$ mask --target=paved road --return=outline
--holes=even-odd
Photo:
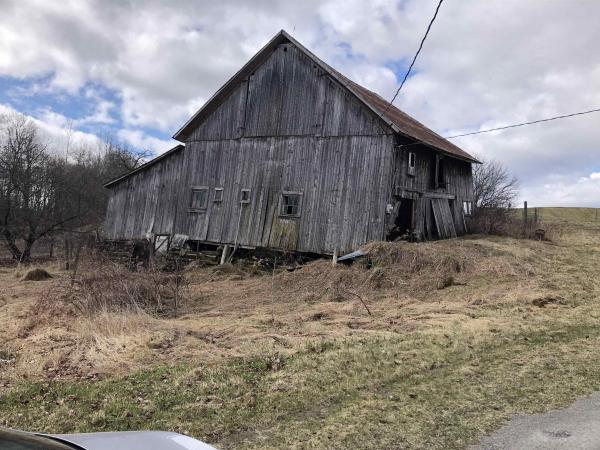
[[[600,449],[600,392],[587,398],[579,400],[567,409],[560,410],[538,415],[517,416],[497,432],[485,438],[477,445],[469,448],[473,450],[550,450],[561,449],[577,450]]]

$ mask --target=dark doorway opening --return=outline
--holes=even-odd
[[[402,198],[399,202],[396,215],[394,222],[394,226],[386,238],[391,241],[402,239],[411,240],[412,232],[414,227],[413,222],[414,201],[411,199]]]

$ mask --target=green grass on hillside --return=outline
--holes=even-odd
[[[532,207],[528,208],[528,217],[534,217],[534,210],[537,209],[540,220],[544,222],[553,223],[557,222],[562,223],[571,223],[575,224],[590,223],[596,223],[600,225],[600,208],[588,208],[566,207],[543,207],[537,208]],[[523,213],[523,208],[516,208],[516,209],[521,217]]]
[[[226,448],[341,448],[408,448],[453,449],[463,448],[483,433],[491,431],[516,412],[537,412],[561,406],[578,396],[600,388],[600,360],[596,354],[600,339],[600,321],[597,317],[575,325],[548,323],[542,327],[524,326],[518,332],[498,333],[479,343],[467,335],[449,330],[444,337],[430,337],[420,334],[315,345],[288,359],[275,355],[236,360],[223,365],[208,368],[189,365],[159,367],[123,378],[92,382],[77,381],[26,382],[0,397],[3,422],[24,428],[54,432],[78,432],[112,430],[166,429],[187,433]]]

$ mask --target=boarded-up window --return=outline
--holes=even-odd
[[[281,199],[281,208],[280,215],[290,217],[299,217],[300,215],[301,200],[302,194],[297,192],[283,192]]]
[[[205,210],[207,206],[208,196],[208,187],[191,187],[191,196],[189,210],[193,212],[196,211],[200,211]]]
[[[408,152],[408,174],[413,176],[415,175],[416,159],[416,154],[412,152]]]
[[[223,201],[223,188],[221,187],[216,187],[215,190],[213,202],[217,203]]]

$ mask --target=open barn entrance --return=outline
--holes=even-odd
[[[406,198],[401,198],[397,207],[397,212],[394,221],[394,227],[387,236],[387,240],[392,241],[396,240],[400,238],[406,239],[410,239],[414,225],[413,217],[414,205],[414,200]]]

